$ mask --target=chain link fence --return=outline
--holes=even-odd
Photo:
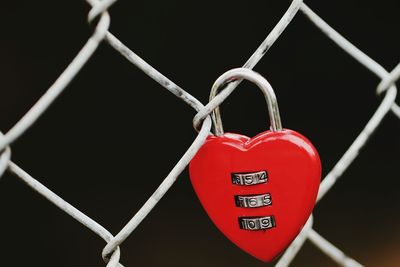
[[[110,16],[107,10],[117,0],[86,0],[92,7],[88,15],[88,22],[94,25],[94,32],[73,60],[65,70],[30,110],[5,134],[1,134],[0,143],[0,177],[7,171],[24,181],[28,186],[95,233],[107,243],[102,252],[102,257],[108,266],[123,266],[120,262],[120,247],[162,198],[171,187],[201,146],[210,132],[212,124],[210,117],[210,113],[223,102],[240,83],[240,81],[230,83],[216,98],[204,105],[197,99],[146,62],[125,45],[109,31]],[[53,192],[25,171],[11,160],[11,145],[15,140],[23,135],[48,108],[81,70],[89,59],[93,56],[101,42],[106,42],[127,60],[181,100],[194,109],[197,113],[193,120],[193,126],[198,131],[198,135],[188,149],[156,190],[139,210],[121,230],[114,236],[107,229]],[[316,27],[354,59],[382,80],[376,88],[377,95],[384,95],[380,105],[363,129],[348,149],[322,181],[317,200],[320,201],[359,154],[371,135],[379,126],[386,114],[393,112],[400,120],[400,108],[395,102],[397,90],[395,83],[400,78],[400,63],[391,71],[385,70],[382,66],[347,40],[330,26],[301,0],[294,0],[280,20],[248,60],[244,63],[243,67],[252,69],[264,56],[297,14],[301,13],[309,19]],[[277,267],[288,267],[307,239],[333,260],[342,266],[363,266],[357,262],[323,237],[313,229],[313,220],[311,216],[302,231],[287,249],[276,264]]]

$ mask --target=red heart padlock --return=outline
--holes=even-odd
[[[233,79],[246,79],[255,83],[262,89],[267,100],[271,122],[271,131],[265,131],[252,138],[237,134],[223,132],[219,111],[215,110],[213,116],[216,135],[210,135],[204,144],[190,163],[190,175],[192,184],[204,208],[217,227],[235,244],[248,253],[265,262],[273,260],[285,249],[301,230],[310,215],[315,204],[319,186],[321,173],[321,163],[317,152],[313,145],[302,135],[294,131],[281,128],[279,112],[275,95],[269,83],[260,75],[250,70],[241,68],[229,71],[218,78],[214,85],[210,98],[212,99],[220,86]]]

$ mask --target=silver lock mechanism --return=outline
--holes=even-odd
[[[238,195],[234,196],[235,200],[236,207],[251,208],[256,208],[273,205],[272,204],[272,200],[271,195],[270,193],[264,193],[266,194],[250,195]]]
[[[255,185],[259,184],[266,183],[268,179],[268,175],[267,171],[260,171],[258,172],[236,173],[232,173],[231,176],[232,180],[232,184],[239,185]]]
[[[276,227],[275,220],[276,219],[272,216],[264,216],[262,217],[239,217],[239,225],[240,229],[248,230],[252,231],[265,230]]]

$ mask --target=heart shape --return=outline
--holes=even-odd
[[[285,129],[277,132],[267,131],[259,134],[253,138],[237,134],[227,133],[220,136],[210,135],[191,162],[189,168],[191,181],[202,205],[213,222],[224,235],[244,251],[265,262],[273,260],[288,246],[301,230],[310,215],[315,204],[320,182],[321,172],[321,165],[318,153],[310,141],[295,131]]]

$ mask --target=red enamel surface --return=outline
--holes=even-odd
[[[190,163],[190,175],[192,184],[204,208],[211,219],[219,229],[223,233],[235,244],[248,253],[265,262],[271,261],[285,249],[301,230],[311,213],[315,203],[320,181],[321,171],[321,164],[317,151],[308,140],[297,132],[286,130],[276,132],[266,131],[252,138],[237,134],[227,133],[219,137],[209,136],[204,144]],[[247,216],[271,216],[275,217],[276,227],[271,229],[256,231],[243,230],[239,228],[238,217]],[[234,195],[265,194],[270,192],[272,199],[272,205],[258,208],[249,208],[235,207]],[[262,184],[246,186],[232,184],[231,173],[255,172],[265,170],[268,174],[268,181]]]

